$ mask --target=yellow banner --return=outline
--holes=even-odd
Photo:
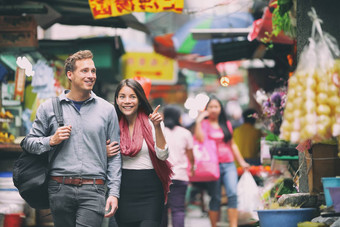
[[[183,9],[184,4],[184,0],[88,0],[91,11],[94,19],[100,19],[104,18],[120,16],[126,14],[134,12],[149,12],[154,13],[166,11],[172,11],[177,13],[181,13]]]
[[[156,53],[132,52],[128,52],[122,56],[122,71],[124,78],[144,77],[148,78],[152,80],[152,84],[173,84],[177,82],[177,65],[175,60],[168,58]]]

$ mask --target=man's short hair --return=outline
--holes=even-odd
[[[73,72],[75,69],[75,65],[76,61],[86,59],[92,59],[93,57],[93,55],[91,51],[89,50],[81,50],[69,56],[65,61],[64,67],[65,73],[66,76],[68,71],[69,71]]]

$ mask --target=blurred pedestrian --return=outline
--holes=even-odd
[[[170,187],[168,202],[164,211],[161,227],[168,227],[168,209],[171,209],[172,225],[174,227],[184,227],[185,213],[185,197],[189,181],[189,177],[187,171],[188,159],[191,165],[190,174],[193,177],[195,169],[193,151],[193,137],[190,131],[181,126],[181,111],[179,107],[174,105],[169,105],[164,108],[164,119],[165,129],[164,131],[166,140],[169,146],[169,161],[172,165],[172,169],[174,173]]]
[[[243,168],[248,168],[249,164],[242,157],[237,146],[233,140],[232,129],[232,125],[228,120],[221,101],[216,96],[211,96],[204,111],[200,113],[196,120],[195,132],[195,136],[198,141],[203,142],[205,138],[213,139],[216,143],[220,167],[220,179],[217,181],[208,183],[208,192],[210,196],[209,211],[209,216],[212,227],[216,227],[219,218],[221,199],[221,185],[223,184],[226,190],[228,201],[228,207],[227,212],[230,227],[237,227],[238,216],[237,205],[237,186],[238,176],[234,160],[235,158]]]
[[[115,216],[117,222],[120,227],[159,227],[161,220],[165,203],[169,189],[171,173],[170,163],[165,160],[169,157],[168,148],[163,132],[164,125],[162,123],[163,118],[158,112],[159,106],[153,111],[146,97],[142,86],[136,81],[132,79],[127,79],[120,82],[115,93],[115,105],[118,116],[121,133],[120,146],[123,161],[122,170],[122,178],[119,203],[117,212]],[[108,156],[115,155],[110,153],[108,148]]]
[[[29,134],[23,142],[23,147],[38,155],[42,152],[49,152],[50,158],[57,146],[63,142],[62,148],[52,165],[50,172],[51,176],[48,185],[50,207],[55,227],[94,226],[100,227],[106,210],[106,217],[110,217],[116,212],[118,201],[121,176],[121,154],[108,158],[106,154],[106,140],[119,141],[119,125],[116,111],[111,104],[94,94],[92,90],[96,80],[96,71],[92,52],[88,50],[76,52],[68,57],[65,62],[65,73],[71,84],[71,89],[63,92],[59,97],[66,125],[59,128],[54,115],[51,98],[39,106],[33,126]],[[109,196],[105,202],[106,179],[108,179]]]
[[[250,108],[243,111],[242,115],[244,123],[240,126],[235,129],[233,136],[235,142],[238,146],[242,156],[249,164],[256,165],[261,165],[260,158],[260,142],[262,134],[261,130],[255,127],[256,119],[256,115],[257,113],[255,109]]]

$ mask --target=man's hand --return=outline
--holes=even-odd
[[[105,213],[106,213],[104,217],[112,217],[115,213],[118,208],[118,198],[117,198],[113,196],[109,196],[106,202]]]
[[[106,141],[106,144],[107,156],[110,157],[117,155],[120,151],[120,148],[118,142],[114,141],[111,143],[110,144],[110,139]]]
[[[63,141],[69,139],[69,138],[71,134],[72,126],[68,125],[70,126],[63,126],[58,128],[55,133],[50,139],[50,143],[49,141],[50,146],[55,146],[59,144]]]

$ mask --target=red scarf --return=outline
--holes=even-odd
[[[152,133],[152,129],[148,117],[145,113],[140,111],[138,113],[134,127],[132,139],[131,139],[129,131],[129,127],[127,121],[124,116],[121,118],[119,123],[121,132],[120,141],[120,146],[122,155],[133,157],[137,155],[142,148],[143,138],[144,138],[147,144],[149,152],[150,157],[154,168],[159,178],[162,183],[165,199],[165,204],[167,201],[167,195],[169,191],[169,187],[171,183],[171,176],[173,173],[171,169],[171,164],[167,161],[163,161],[157,158],[155,150],[155,142]]]

